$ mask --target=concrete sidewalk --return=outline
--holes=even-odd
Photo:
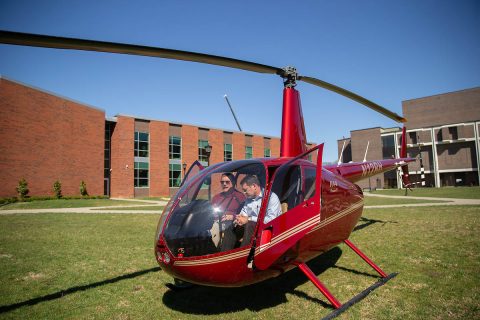
[[[112,200],[126,200],[139,203],[137,204],[117,206],[97,207],[69,208],[39,209],[26,209],[0,210],[0,215],[5,215],[23,213],[92,213],[103,214],[107,213],[128,214],[161,214],[161,210],[126,210],[114,209],[117,208],[124,208],[144,206],[146,207],[155,206],[165,206],[167,201],[128,199],[120,199],[112,198]],[[425,197],[403,196],[395,196],[375,194],[367,193],[363,193],[367,197],[397,198],[401,199],[428,200],[445,201],[445,202],[414,203],[410,204],[377,205],[373,206],[364,206],[364,208],[372,209],[377,208],[417,207],[430,206],[463,205],[480,205],[480,200],[476,199],[463,199],[445,198]]]
[[[402,204],[386,205],[366,206],[363,208],[384,208],[407,207],[411,207],[434,206],[457,205],[480,205],[480,199],[468,199],[446,198],[426,197],[404,196],[394,196],[377,194],[373,194],[365,192],[363,196],[370,197],[392,198],[403,199],[421,200],[425,200],[446,201],[444,202],[436,202],[422,203]]]
[[[144,207],[159,206],[165,206],[168,202],[162,200],[158,201],[154,200],[123,199],[111,198],[111,200],[126,200],[139,203],[138,204],[115,206],[92,207],[70,208],[62,208],[40,209],[22,209],[4,210],[0,210],[0,215],[5,215],[23,213],[99,213],[97,214],[106,213],[113,213],[122,214],[126,213],[131,214],[131,213],[150,214],[161,214],[161,210],[131,210],[117,209],[120,208],[124,208],[144,206]]]

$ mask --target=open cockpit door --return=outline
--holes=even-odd
[[[197,160],[190,166],[190,167],[183,179],[180,185],[180,187],[188,180],[193,177],[200,171],[204,169],[203,165]]]
[[[258,222],[254,263],[257,269],[264,270],[268,268],[291,248],[307,233],[320,222],[322,165],[323,143],[309,150],[279,167],[276,171],[268,187],[268,198],[272,197],[272,192],[278,197],[282,208],[282,214],[270,221]],[[311,162],[304,160],[308,155],[312,155],[318,149],[317,163],[316,167]],[[315,171],[315,178],[312,177]]]

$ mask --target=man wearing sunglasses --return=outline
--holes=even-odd
[[[225,230],[230,228],[237,214],[241,209],[246,198],[243,193],[239,192],[235,188],[236,181],[235,176],[231,173],[228,172],[221,175],[220,184],[222,192],[214,196],[211,202],[217,217],[216,221],[220,230],[220,240],[212,239],[216,245],[222,247],[222,241]]]

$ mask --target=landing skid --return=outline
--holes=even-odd
[[[174,278],[174,283],[168,283],[167,282],[166,287],[173,291],[181,291],[192,288],[194,285],[194,284],[175,278]]]
[[[295,262],[295,264],[331,303],[336,310],[323,319],[333,319],[350,307],[364,298],[371,292],[384,284],[397,275],[399,273],[393,273],[388,275],[381,269],[353,244],[348,239],[343,242],[349,247],[368,264],[380,275],[381,279],[342,305],[335,297],[316,276],[306,264],[302,262]]]
[[[382,278],[372,285],[348,301],[343,304],[337,309],[322,319],[323,320],[329,320],[337,317],[338,316],[350,307],[359,302],[371,293],[372,291],[381,286],[387,282],[391,279],[398,275],[398,273],[390,273],[386,278]]]

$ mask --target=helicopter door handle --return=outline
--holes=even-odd
[[[303,206],[305,208],[309,207],[310,205],[314,205],[315,203],[316,202],[312,201],[309,203],[310,202],[305,202]]]

